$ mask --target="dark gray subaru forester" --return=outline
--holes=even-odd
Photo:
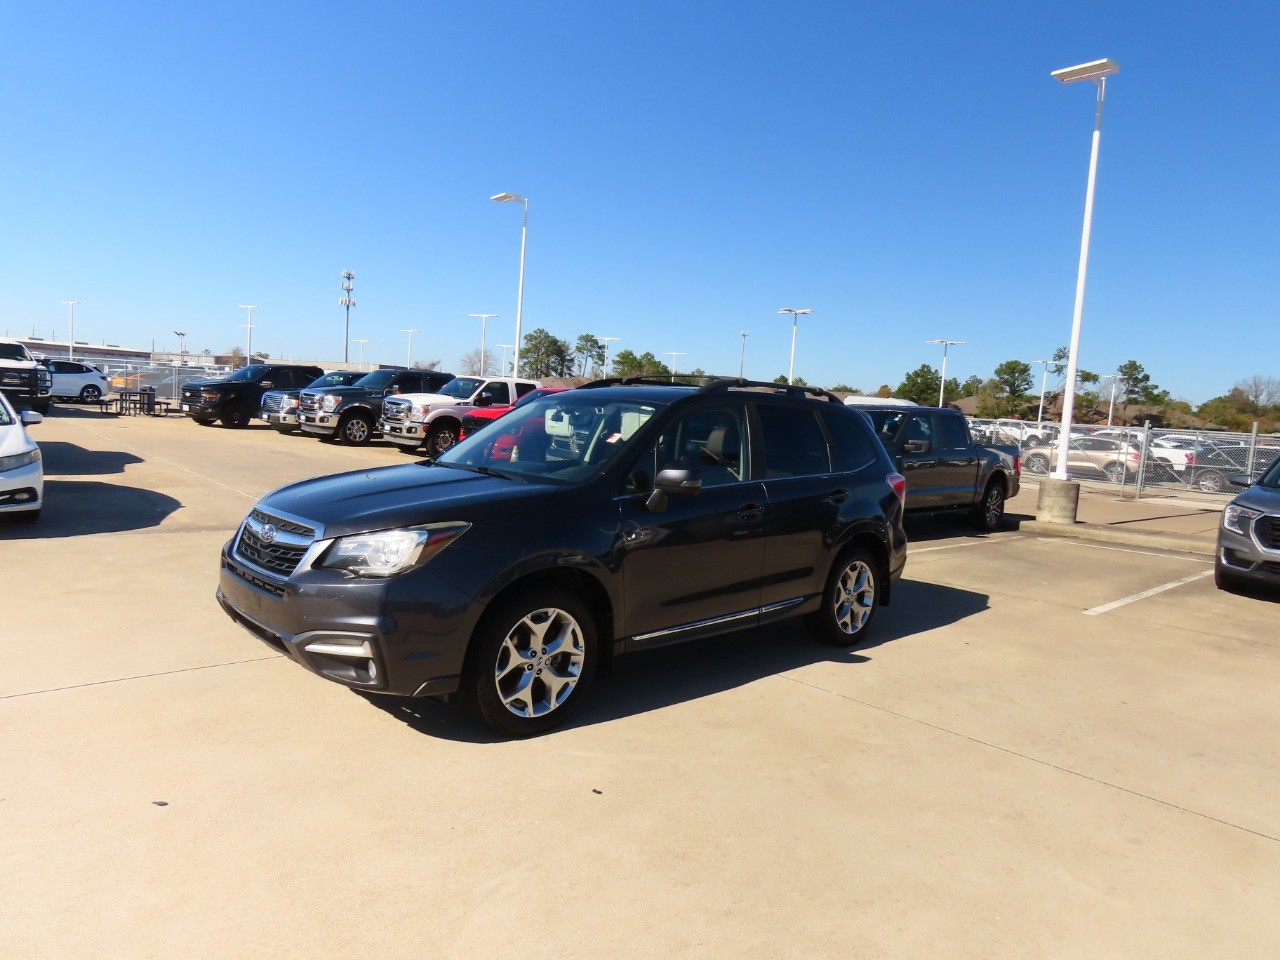
[[[411,696],[458,694],[487,725],[508,736],[529,736],[555,727],[586,697],[593,680],[620,654],[803,615],[817,638],[843,646],[861,641],[905,566],[904,483],[862,414],[822,390],[722,379],[700,387],[633,379],[600,381],[534,401],[491,423],[435,460],[312,479],[280,488],[259,502],[223,549],[218,599],[227,614],[255,635],[314,673],[356,689]]]

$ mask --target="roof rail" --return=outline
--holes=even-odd
[[[733,377],[677,375],[684,381],[652,376],[635,376],[594,380],[576,389],[589,389],[613,386],[625,386],[642,385],[647,386],[684,387],[695,386],[688,380],[706,380],[695,391],[699,393],[721,392],[733,389],[767,390],[793,397],[809,397],[839,404],[844,404],[837,395],[821,388],[764,381],[756,381]]]

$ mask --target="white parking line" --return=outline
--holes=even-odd
[[[1169,582],[1121,599],[1089,609],[1084,611],[1084,615],[1095,616],[1183,585],[1199,580],[1212,574],[1213,570],[1207,570],[1173,581]]]
[[[1215,561],[1196,556],[1165,553],[1122,547],[1107,546],[1095,543],[1051,537],[1036,538],[1038,542],[1051,543],[1068,546],[1073,546],[1158,557],[1168,559],[1175,559],[1204,564],[1213,564]]]
[[[1024,538],[1014,534],[1001,537],[992,537],[984,539],[968,541],[961,543],[924,548],[909,548],[909,553],[913,555],[937,551],[962,548],[993,543],[1005,542]]]

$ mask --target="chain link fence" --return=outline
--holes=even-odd
[[[1259,435],[1256,428],[1248,433],[1138,427],[1109,427],[1073,424],[1067,470],[1071,479],[1109,482],[1139,498],[1144,490],[1189,491],[1233,496],[1241,490],[1244,478],[1254,483],[1280,455],[1280,435]],[[979,443],[1011,444],[1021,449],[1024,476],[1046,475],[1058,466],[1058,424],[970,419],[971,430]]]

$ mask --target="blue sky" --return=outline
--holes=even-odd
[[[6,291],[0,330],[66,336],[66,299],[77,299],[76,339],[176,348],[175,328],[187,330],[189,350],[244,344],[242,303],[256,303],[254,346],[278,356],[341,358],[340,269],[357,271],[351,337],[367,337],[366,359],[403,363],[407,328],[416,328],[414,359],[439,358],[449,370],[480,343],[474,313],[491,312],[488,343],[512,342],[521,221],[518,207],[487,200],[503,190],[531,198],[524,328],[621,337],[612,350],[683,351],[679,367],[737,374],[741,330],[747,330],[746,375],[766,379],[787,371],[791,324],[778,307],[813,307],[799,330],[795,371],[812,383],[874,389],[941,355],[926,339],[967,340],[950,352],[949,376],[988,375],[1002,360],[1044,358],[1069,337],[1093,110],[1092,84],[1058,85],[1050,70],[1108,56],[1123,64],[1108,90],[1080,363],[1101,373],[1133,358],[1173,394],[1199,403],[1252,373],[1279,374],[1280,106],[1274,74],[1280,5],[1269,3],[740,3],[380,4],[6,4],[8,137],[0,167],[0,279]]]

